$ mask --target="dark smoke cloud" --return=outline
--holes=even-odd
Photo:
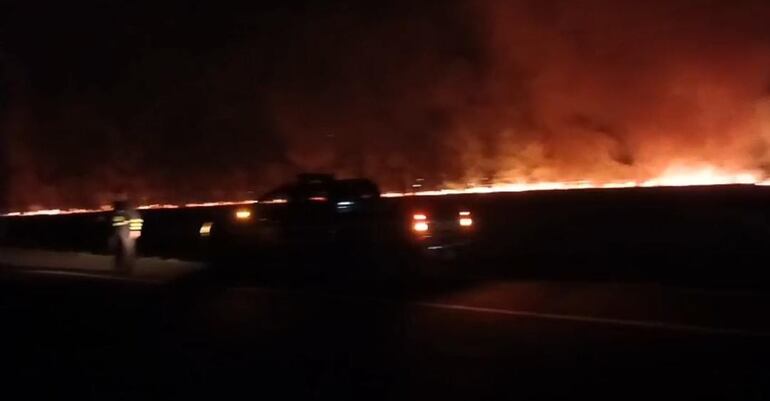
[[[516,158],[516,149],[502,149],[500,165],[511,165],[513,177],[533,169],[546,176],[569,178],[641,178],[653,176],[672,163],[711,163],[729,168],[758,168],[765,161],[748,156],[754,148],[764,147],[762,106],[770,78],[767,17],[770,7],[761,3],[733,2],[729,5],[712,2],[679,1],[622,3],[603,1],[581,1],[533,6],[526,4],[494,5],[481,11],[489,20],[489,51],[495,71],[490,82],[521,78],[514,71],[524,70],[528,127],[511,127],[514,131],[528,130],[536,132],[534,140],[525,140],[522,147],[535,146],[538,154],[533,166]],[[495,121],[497,130],[509,126],[503,121]],[[504,99],[497,104],[512,104]]]
[[[330,79],[329,85],[309,95],[305,92],[277,101],[278,128],[290,139],[290,156],[315,168],[346,162],[321,134],[328,132],[346,136],[344,143],[354,148],[347,153],[362,155],[363,160],[349,160],[359,172],[376,176],[395,186],[416,176],[427,176],[434,180],[464,182],[484,177],[516,181],[647,179],[659,175],[669,166],[710,164],[728,170],[765,170],[767,163],[767,104],[770,75],[770,5],[762,2],[732,2],[728,5],[704,1],[623,2],[598,0],[566,2],[457,2],[439,19],[435,11],[364,28],[356,26],[352,43],[342,42],[344,57],[331,63],[340,76]],[[332,44],[319,42],[315,49],[328,49]]]
[[[117,191],[128,191],[148,201],[177,201],[249,196],[304,170],[334,171],[342,175],[367,175],[398,191],[420,176],[436,183],[464,183],[486,177],[503,181],[632,180],[652,178],[674,165],[711,165],[728,170],[748,170],[763,174],[770,166],[770,3],[762,1],[634,1],[586,0],[582,1],[508,1],[393,2],[374,6],[342,1],[245,8],[170,2],[161,6],[139,2],[92,5],[71,4],[42,17],[37,9],[17,7],[0,22],[2,38],[16,38],[0,44],[5,82],[12,83],[2,110],[3,154],[9,169],[9,200],[11,207],[92,205],[105,202]],[[76,17],[87,6],[92,18]]]

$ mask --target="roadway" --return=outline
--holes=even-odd
[[[271,399],[549,399],[582,396],[616,398],[765,399],[770,389],[767,340],[770,330],[766,313],[770,298],[762,292],[685,288],[650,283],[594,282],[481,278],[388,283],[365,281],[340,283],[263,281],[247,277],[219,277],[193,263],[170,261],[175,268],[165,269],[163,260],[139,261],[153,269],[138,269],[132,277],[116,275],[88,255],[66,253],[27,255],[17,249],[16,264],[6,254],[0,276],[0,311],[5,383],[30,395],[76,394],[93,399],[256,397]],[[92,260],[89,269],[77,268],[82,260]]]

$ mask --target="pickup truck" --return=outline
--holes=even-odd
[[[341,269],[400,270],[409,269],[415,257],[434,256],[452,256],[471,239],[475,226],[470,210],[439,205],[434,202],[416,202],[414,198],[381,198],[378,186],[371,180],[361,178],[340,179],[324,174],[300,174],[295,182],[277,187],[259,198],[257,204],[234,207],[226,219],[206,228],[205,232],[210,238],[215,259],[219,261],[228,260],[230,265],[298,265],[318,265],[327,271]]]

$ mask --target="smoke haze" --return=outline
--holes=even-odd
[[[460,185],[485,179],[497,182],[588,180],[597,182],[653,179],[671,168],[708,166],[729,171],[749,171],[763,178],[770,168],[770,4],[763,1],[491,1],[397,2],[375,6],[349,2],[301,3],[274,7],[171,2],[162,6],[140,2],[52,5],[44,15],[21,2],[0,16],[0,131],[0,186],[7,208],[88,206],[106,203],[115,192],[126,191],[149,203],[249,197],[303,170],[372,176],[386,189],[401,190],[419,176],[435,184]]]

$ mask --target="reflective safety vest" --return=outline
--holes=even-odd
[[[124,226],[129,224],[129,221],[124,217],[126,216],[117,215],[112,217],[112,223],[113,227],[117,227]]]
[[[128,225],[129,230],[132,231],[141,232],[143,225],[143,219],[139,218],[134,218],[128,219],[124,216],[120,215],[117,215],[112,218],[112,227],[120,227]]]
[[[139,218],[133,218],[128,221],[130,231],[141,232],[143,224],[143,219]]]

